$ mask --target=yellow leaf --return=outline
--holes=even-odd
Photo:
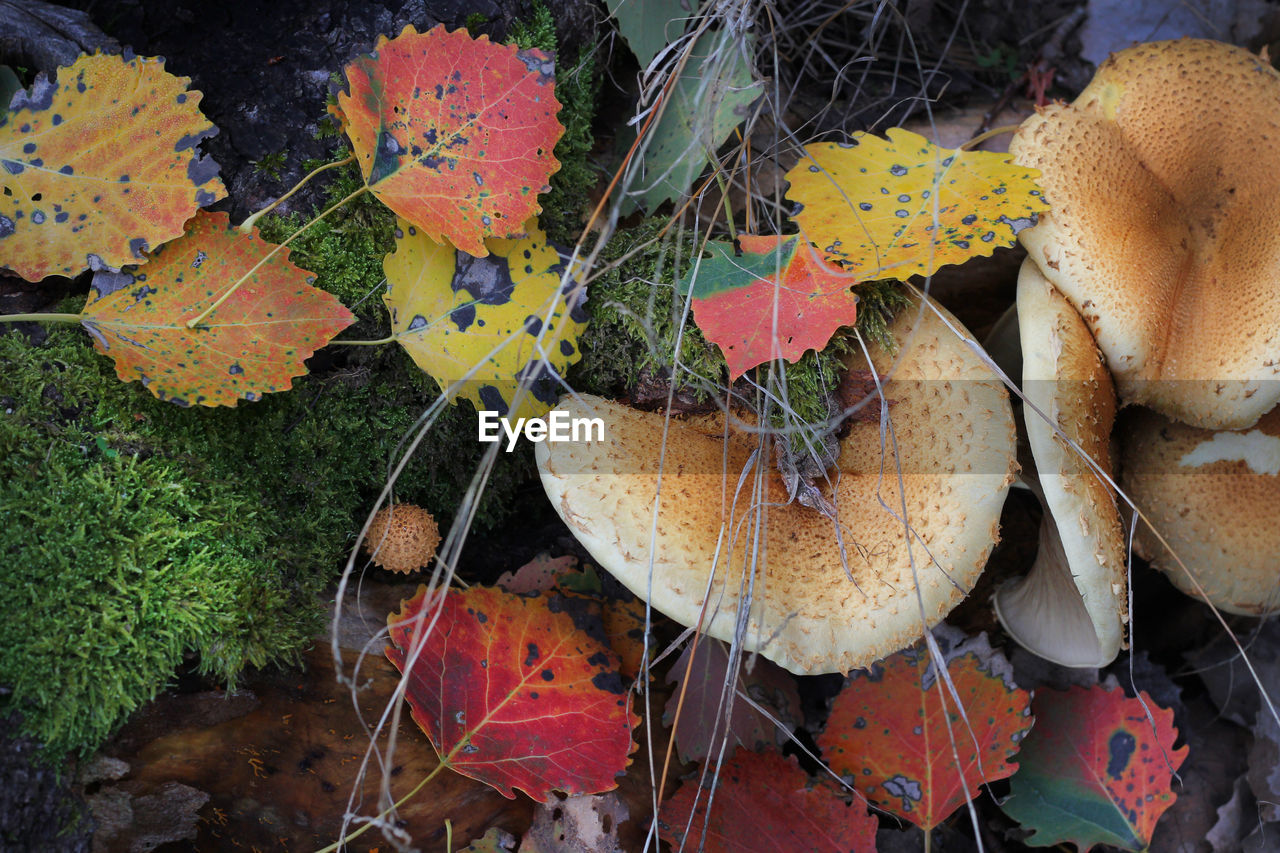
[[[1018,231],[1034,223],[1034,215],[1049,208],[1035,182],[1039,171],[1009,163],[1010,156],[988,152],[939,149],[919,134],[892,127],[886,140],[864,133],[855,134],[849,144],[822,143],[809,146],[799,164],[788,173],[789,197],[802,207],[793,216],[804,236],[861,280],[929,275],[941,266],[992,253],[995,247],[1013,245]]]
[[[163,59],[98,55],[79,57],[71,66],[58,69],[56,84],[39,75],[30,91],[17,94],[8,113],[0,111],[0,263],[32,282],[50,275],[71,276],[98,264],[114,268],[146,261],[145,252],[181,235],[194,212],[226,195],[213,160],[199,155],[199,142],[218,132],[199,111],[200,92],[186,90],[190,79],[166,73]]]
[[[475,257],[433,240],[402,219],[396,232],[396,250],[383,260],[389,289],[383,299],[391,313],[393,333],[421,369],[431,375],[445,392],[472,400],[477,409],[495,411],[514,418],[545,415],[564,389],[559,377],[581,356],[576,341],[585,327],[585,290],[565,274],[565,263],[532,218],[525,224],[526,238],[485,240],[489,256]],[[513,404],[520,386],[526,389],[518,406]]]

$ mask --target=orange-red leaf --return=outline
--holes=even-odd
[[[874,853],[877,821],[856,799],[852,806],[847,806],[838,792],[825,785],[813,785],[793,758],[786,758],[776,752],[753,753],[739,748],[722,767],[713,791],[700,789],[697,780],[684,783],[676,794],[663,803],[659,813],[660,829],[677,844],[674,849],[743,853],[776,853],[780,851],[829,851],[833,853]],[[707,768],[708,785],[713,769]]]
[[[183,234],[184,223],[200,208],[226,195],[213,160],[199,155],[199,142],[217,131],[197,109],[202,93],[185,89],[190,79],[167,74],[161,58],[91,55],[58,70],[56,83],[39,76],[30,91],[17,95],[8,114],[0,113],[0,264],[32,281],[51,275],[73,276],[92,266],[117,268],[145,260],[144,251]]]
[[[1038,723],[1020,754],[1021,767],[1011,780],[1011,795],[1003,805],[1005,812],[1036,833],[1025,841],[1033,847],[1074,843],[1081,853],[1100,843],[1135,851],[1147,849],[1160,816],[1174,803],[1176,796],[1171,789],[1171,776],[1187,757],[1188,747],[1172,748],[1178,734],[1173,725],[1173,710],[1158,707],[1145,692],[1140,700],[1125,697],[1122,689],[1072,687],[1069,691],[1039,690],[1033,705]]]
[[[518,788],[541,802],[551,802],[555,790],[574,795],[612,790],[629,763],[632,730],[640,719],[630,711],[628,694],[618,673],[616,656],[599,640],[577,627],[569,611],[574,603],[558,597],[512,595],[491,587],[448,591],[437,620],[409,666],[418,614],[423,611],[427,588],[423,588],[388,619],[391,641],[385,654],[408,677],[407,696],[415,722],[426,732],[446,765],[511,797]]]
[[[838,328],[855,324],[857,297],[850,289],[855,282],[848,274],[820,258],[817,252],[796,236],[739,236],[740,253],[729,243],[708,243],[712,257],[704,259],[679,284],[680,292],[690,296],[695,319],[706,338],[717,344],[724,354],[732,381],[754,366],[778,357],[795,363],[807,349],[822,350]]]
[[[140,380],[155,396],[183,405],[235,405],[240,399],[257,400],[265,393],[289,389],[293,377],[306,372],[303,362],[354,320],[354,316],[331,295],[311,286],[312,275],[288,261],[288,249],[277,252],[196,329],[187,329],[186,322],[195,317],[275,248],[254,233],[245,236],[230,226],[227,213],[200,213],[193,219],[185,236],[155,249],[146,265],[129,273],[98,273],[80,321],[93,337],[98,351],[112,357],[122,381]]]
[[[344,126],[368,186],[381,201],[436,242],[448,241],[469,255],[487,256],[484,237],[523,237],[523,224],[540,211],[536,195],[547,190],[549,176],[560,167],[552,152],[563,131],[556,117],[560,105],[554,95],[553,60],[541,51],[494,44],[483,35],[473,40],[464,29],[447,33],[442,24],[421,35],[410,25],[395,39],[380,38],[372,54],[358,58],[345,68],[350,91],[338,93],[335,111]]]
[[[932,829],[978,792],[977,785],[1012,775],[1017,766],[1009,761],[1031,724],[1029,694],[1008,682],[1008,665],[997,655],[964,654],[951,659],[947,665],[968,722],[960,714],[952,694],[940,685],[927,650],[920,646],[894,655],[867,671],[854,673],[835,700],[825,729],[817,740],[829,765],[879,806],[927,830]],[[960,759],[959,773],[952,753],[952,736]]]

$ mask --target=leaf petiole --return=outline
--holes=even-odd
[[[69,323],[80,323],[83,315],[78,314],[56,313],[38,313],[0,315],[0,322],[46,322]]]
[[[411,790],[397,801],[390,807],[384,810],[374,819],[352,831],[338,841],[319,850],[315,853],[332,853],[364,833],[377,822],[385,818],[395,810],[402,806],[414,796],[440,772],[446,765],[446,761],[442,761]]]
[[[374,346],[383,345],[393,343],[398,340],[398,336],[393,334],[385,338],[376,340],[332,340],[328,343],[335,345]]]
[[[310,180],[326,170],[342,166],[354,161],[354,154],[350,154],[343,159],[320,166],[305,176],[289,191],[276,199],[268,205],[252,214],[243,221],[238,228],[243,234],[249,234],[259,218],[268,213],[302,189]]]
[[[298,228],[281,243],[277,245],[234,283],[227,291],[199,314],[185,324],[188,329],[193,329],[215,311],[248,279],[271,258],[311,226],[319,222],[335,210],[368,190],[366,184],[362,186],[333,204],[313,219]]]

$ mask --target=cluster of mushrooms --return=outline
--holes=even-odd
[[[536,445],[542,482],[558,513],[602,566],[667,617],[720,639],[733,640],[797,673],[848,672],[912,644],[970,593],[998,537],[1001,508],[1020,471],[1046,504],[1039,556],[1026,578],[998,590],[995,608],[1008,633],[1031,651],[1067,666],[1096,667],[1112,662],[1125,641],[1128,610],[1126,503],[1117,499],[1117,482],[1139,509],[1134,548],[1181,587],[1226,611],[1260,615],[1280,607],[1280,527],[1264,517],[1280,506],[1280,238],[1280,77],[1262,57],[1210,40],[1145,44],[1113,55],[1074,103],[1049,106],[1023,124],[1009,148],[1018,163],[1036,168],[1052,210],[1019,236],[1029,254],[1019,277],[1017,302],[1026,451],[1019,467],[1017,425],[1006,387],[955,318],[922,295],[890,327],[897,347],[850,359],[851,370],[876,372],[885,418],[853,418],[820,487],[832,510],[825,513],[794,500],[773,464],[767,432],[732,414],[679,418],[580,395],[561,403],[570,416],[604,418],[605,441]]]

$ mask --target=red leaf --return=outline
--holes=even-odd
[[[122,381],[140,380],[155,396],[184,405],[234,405],[241,399],[256,400],[264,393],[289,389],[293,377],[306,373],[303,362],[355,319],[332,295],[311,286],[312,274],[288,261],[288,249],[278,251],[197,328],[188,330],[185,322],[195,317],[276,247],[254,233],[246,236],[230,226],[228,214],[201,212],[189,223],[186,235],[155,249],[146,265],[130,273],[97,273],[81,322],[93,337],[98,351],[111,357]]]
[[[897,653],[866,672],[854,673],[835,700],[825,729],[817,740],[830,766],[878,805],[928,831],[948,817],[971,796],[977,796],[977,785],[1012,775],[1017,766],[1008,762],[1030,726],[1030,695],[1008,682],[1008,664],[983,642],[985,661],[962,645],[947,665],[969,724],[960,715],[953,696],[947,691],[945,715],[935,669],[924,646]],[[954,738],[963,774],[957,772],[950,738]]]
[[[1038,692],[1033,703],[1038,724],[1020,752],[1021,767],[1011,780],[1011,795],[1002,806],[1011,817],[1036,832],[1025,842],[1036,847],[1071,842],[1082,852],[1102,843],[1132,850],[1146,850],[1159,817],[1177,800],[1170,785],[1172,774],[1187,758],[1188,748],[1172,749],[1177,736],[1172,711],[1160,708],[1143,692],[1142,701],[1125,697],[1122,689],[1072,687],[1064,692],[1045,689]]]
[[[464,29],[447,33],[442,24],[421,35],[410,25],[395,39],[380,38],[372,54],[358,58],[345,68],[350,92],[339,92],[335,107],[369,187],[382,202],[437,242],[448,241],[472,256],[487,256],[484,237],[521,237],[525,221],[540,212],[537,196],[548,189],[548,177],[560,167],[552,152],[564,129],[555,118],[560,106],[553,93],[553,60],[543,52],[493,44],[484,35],[473,40]]]
[[[576,557],[570,555],[552,558],[549,553],[543,552],[513,572],[507,571],[497,578],[496,584],[507,592],[519,594],[526,594],[552,591],[556,586],[557,579],[564,574],[575,570],[578,562]]]
[[[702,260],[691,275],[679,283],[681,293],[691,296],[695,320],[705,336],[720,347],[728,364],[731,381],[755,366],[778,357],[795,363],[808,349],[822,350],[839,327],[854,325],[858,298],[850,289],[856,282],[846,273],[818,256],[817,252],[795,237],[745,236],[739,237],[740,255],[729,243],[708,243],[712,257]]]
[[[795,761],[776,752],[753,753],[740,749],[722,766],[714,792],[702,790],[696,780],[684,783],[676,794],[662,804],[659,814],[660,828],[683,849],[717,853],[724,851],[775,853],[782,851],[866,851],[874,853],[878,821],[857,802],[850,808],[839,793],[824,785],[813,786]]]
[[[573,795],[611,790],[629,763],[631,731],[640,719],[629,710],[629,697],[617,670],[617,659],[603,644],[575,626],[574,619],[563,608],[553,611],[547,598],[511,595],[498,589],[475,587],[448,591],[435,624],[408,672],[407,696],[415,722],[426,732],[446,765],[513,798],[516,787],[542,802],[551,802],[553,789]],[[387,657],[404,673],[416,625],[430,623],[416,619],[423,608],[427,588],[423,588],[388,619],[392,645],[386,648]]]
[[[664,709],[664,725],[674,725],[674,735],[681,759],[689,763],[719,752],[719,744],[726,734],[725,717],[728,709],[730,743],[754,750],[786,743],[788,731],[794,731],[801,718],[800,699],[794,677],[766,659],[757,656],[748,669],[746,660],[738,660],[736,679],[729,679],[729,655],[724,643],[702,636],[695,647],[691,642],[670,669],[666,681],[683,685],[668,700]],[[766,710],[786,728],[781,728],[739,696],[738,692],[744,693]],[[728,695],[724,697],[724,686],[728,678],[732,683]]]

